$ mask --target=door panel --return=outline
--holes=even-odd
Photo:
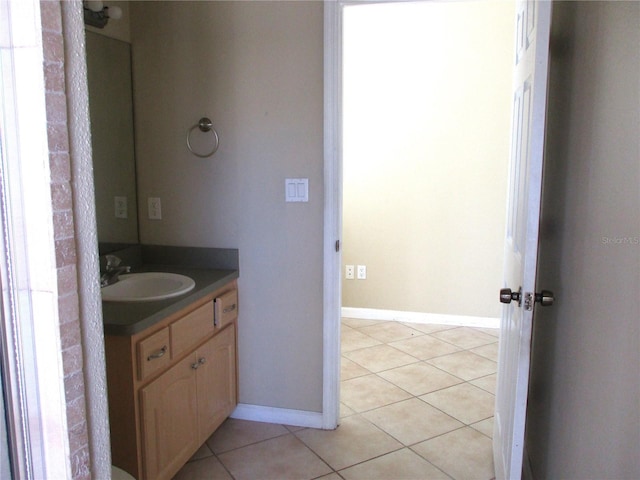
[[[505,253],[504,287],[517,291],[522,288],[523,295],[535,292],[535,287],[544,139],[551,2],[526,1],[518,4],[516,16],[516,44],[513,94],[512,139],[510,166],[510,182]],[[494,432],[494,462],[497,479],[520,480],[522,472],[524,432],[529,372],[533,307],[525,309],[523,301],[512,301],[503,307],[501,323],[498,375]]]

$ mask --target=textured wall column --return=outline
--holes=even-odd
[[[81,2],[41,1],[47,117],[48,124],[54,233],[58,274],[59,311],[71,464],[74,479],[110,478],[110,456],[102,323],[98,282],[98,264],[88,112],[88,98],[86,82],[86,63],[84,57],[84,36]]]

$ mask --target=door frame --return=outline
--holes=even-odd
[[[323,281],[323,390],[322,429],[333,429],[337,427],[339,418],[340,392],[340,333],[342,276],[341,272],[342,256],[340,243],[342,239],[342,197],[343,193],[342,178],[342,105],[343,13],[345,7],[355,5],[413,2],[417,0],[324,0],[324,228],[323,251],[324,258]]]
[[[342,86],[342,23],[344,6],[354,2],[325,0],[324,5],[324,236],[323,244],[324,256],[323,282],[323,387],[322,429],[334,429],[338,426],[339,415],[340,341],[341,277],[342,193],[342,114],[341,110]]]
[[[49,157],[45,89],[43,70],[44,59],[40,1],[24,0],[19,2],[5,2],[0,8],[0,23],[4,29],[0,68],[3,72],[0,88],[0,128],[3,134],[0,156],[0,217],[2,221],[0,247],[0,365],[2,372],[0,382],[4,396],[6,435],[11,472],[15,478],[72,478],[63,376],[64,371],[60,345],[55,245],[50,187]]]

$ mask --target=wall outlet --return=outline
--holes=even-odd
[[[346,265],[345,268],[345,278],[348,279],[354,279],[355,277],[355,270],[354,265]]]
[[[115,196],[114,198],[115,218],[128,219],[128,213],[127,196]]]
[[[366,267],[365,265],[358,265],[357,268],[357,279],[366,279],[367,274]]]
[[[148,197],[148,218],[152,220],[162,220],[161,205],[161,201],[159,197]]]

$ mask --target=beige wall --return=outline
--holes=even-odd
[[[639,2],[560,2],[554,6],[548,135],[538,285],[542,288],[554,290],[557,300],[553,308],[537,310],[535,317],[526,442],[535,479],[617,478],[640,479],[640,404],[639,350],[640,340],[640,144],[637,136],[640,129],[640,8]]]
[[[426,2],[419,4],[379,5],[349,8],[345,15],[345,91],[343,264],[367,265],[367,280],[343,280],[343,306],[498,318],[500,309],[496,294],[501,285],[509,149],[514,7],[511,2]],[[409,11],[395,18],[395,12]]]
[[[241,309],[239,330],[240,402],[317,412],[322,409],[323,123],[323,2],[153,2],[131,2],[137,159],[140,202],[140,241],[152,244],[239,248]],[[214,157],[203,159],[190,155],[185,144],[186,131],[203,116],[211,117],[220,137],[220,148]],[[284,203],[286,177],[309,177],[310,203]],[[161,197],[163,220],[147,220],[146,199],[150,196]],[[200,139],[195,131],[194,143]]]

